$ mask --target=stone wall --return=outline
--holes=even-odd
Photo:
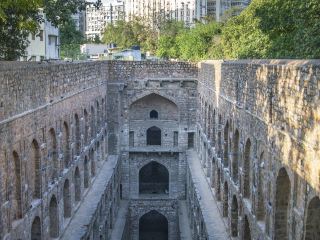
[[[233,236],[237,236],[247,240],[250,235],[252,239],[311,239],[320,238],[316,230],[320,219],[314,215],[319,205],[319,154],[319,130],[318,126],[319,106],[319,89],[320,63],[316,61],[287,61],[271,60],[269,61],[208,61],[200,64],[198,89],[199,93],[198,129],[197,134],[197,149],[202,160],[202,164],[214,188],[213,193],[220,205],[223,214]]]

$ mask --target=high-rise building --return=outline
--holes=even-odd
[[[112,0],[114,1],[103,2],[103,5],[98,9],[94,6],[87,6],[86,11],[86,29],[85,34],[87,39],[91,39],[97,37],[95,36],[99,36],[101,39],[102,33],[107,25],[108,24],[112,24],[116,23],[116,21],[124,19],[124,1],[122,0]]]
[[[175,20],[182,21],[188,26],[192,25],[196,20],[201,21],[207,14],[207,0],[188,0],[190,1],[179,0],[125,0],[125,6],[126,20],[130,20],[135,16],[143,17],[144,18],[153,24],[162,19]]]
[[[250,4],[251,0],[207,0],[207,12],[208,16],[212,16],[216,21],[221,21],[223,16],[226,12],[227,11],[233,8],[233,11],[232,15],[236,15],[240,14],[240,12]]]
[[[25,54],[19,59],[22,61],[37,61],[48,60],[52,59],[56,60],[60,58],[60,50],[59,46],[60,42],[59,29],[51,24],[49,21],[47,21],[42,9],[40,9],[39,12],[43,17],[44,21],[40,23],[39,31],[35,34],[29,34],[28,38],[29,44],[25,51]]]

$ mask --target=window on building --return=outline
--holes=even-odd
[[[188,148],[193,148],[194,146],[194,133],[192,132],[190,133],[188,133]]]
[[[178,146],[178,132],[176,131],[174,131],[173,141],[173,145],[176,146]]]
[[[134,147],[134,131],[130,131],[129,134],[129,145],[130,147]]]
[[[153,119],[158,119],[158,112],[154,110],[153,109],[150,113],[150,118]]]

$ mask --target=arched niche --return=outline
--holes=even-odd
[[[143,215],[139,220],[139,240],[149,240],[153,239],[160,240],[168,240],[168,221],[166,217],[157,211],[153,210]]]
[[[171,100],[158,94],[152,93],[139,99],[135,101],[130,105],[129,112],[129,119],[132,120],[143,120],[150,119],[151,117],[151,113],[154,109],[159,115],[157,116],[163,120],[169,120],[178,121],[179,119],[179,110],[177,105]]]
[[[163,165],[157,162],[153,161],[150,162],[143,167],[142,167],[139,172],[139,194],[168,194],[169,192],[169,173],[167,168]]]

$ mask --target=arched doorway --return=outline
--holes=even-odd
[[[89,171],[88,160],[87,156],[85,156],[84,163],[84,188],[88,188],[89,186]]]
[[[286,168],[281,168],[278,174],[278,176],[276,182],[275,208],[275,223],[274,227],[275,235],[275,240],[287,240],[288,238],[288,211],[290,199],[290,188],[291,186],[289,177],[285,169]]]
[[[139,193],[142,194],[168,194],[169,192],[169,173],[166,167],[154,161],[152,161],[140,169],[139,174]]]
[[[71,201],[70,186],[69,181],[70,180],[66,179],[64,185],[63,192],[63,196],[64,212],[64,217],[67,218],[71,217]]]
[[[31,240],[41,240],[41,221],[39,217],[38,216],[34,218],[31,228]]]
[[[314,197],[310,202],[307,211],[307,216],[305,230],[305,240],[316,240],[320,239],[320,230],[319,232],[320,226],[320,201],[319,197]]]
[[[228,184],[226,181],[224,184],[223,202],[223,217],[228,217]]]
[[[244,198],[250,198],[250,188],[251,190],[250,183],[251,185],[250,176],[250,172],[251,166],[250,168],[251,162],[251,143],[250,139],[247,139],[245,146],[244,158],[243,165],[244,178],[243,183],[243,194]]]
[[[232,177],[234,182],[237,183],[238,183],[238,173],[239,155],[239,140],[240,136],[239,135],[239,131],[236,129],[234,136],[233,149],[232,169]]]
[[[21,165],[19,155],[14,150],[13,154],[14,166],[14,200],[15,208],[14,206],[15,211],[14,215],[14,219],[18,219],[22,218],[22,203],[21,184]]]
[[[244,227],[243,240],[251,240],[251,234],[250,225],[247,217],[245,214],[244,221]]]
[[[236,196],[234,195],[232,199],[231,212],[231,233],[232,237],[237,237],[238,235],[238,202]]]
[[[57,201],[55,196],[53,195],[51,198],[49,206],[49,223],[50,237],[55,238],[59,237],[59,218]]]
[[[147,130],[147,145],[161,145],[161,129],[155,126],[151,127]]]
[[[141,217],[139,221],[139,240],[168,240],[168,222],[165,216],[154,210],[152,210]]]
[[[81,180],[79,168],[77,167],[74,174],[74,181],[75,197],[75,201],[78,202],[81,200]]]
[[[229,153],[229,125],[228,120],[227,122],[224,129],[224,166],[227,167],[228,167],[229,163],[228,159]]]

